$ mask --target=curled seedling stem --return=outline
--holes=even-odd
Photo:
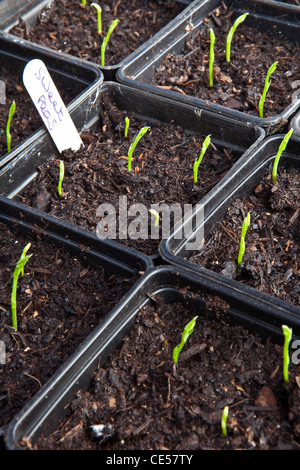
[[[198,317],[199,316],[196,316],[186,325],[182,334],[181,342],[174,348],[173,353],[173,360],[175,364],[177,364],[179,355],[188,338],[194,330],[195,324]]]
[[[227,436],[227,420],[229,411],[229,407],[227,406],[225,406],[223,410],[221,421],[221,426],[222,432],[224,436]]]
[[[64,163],[61,159],[59,167],[59,173],[58,190],[58,194],[60,198],[62,195],[62,185],[64,177]]]
[[[240,245],[239,250],[237,263],[239,268],[240,268],[243,258],[245,251],[245,237],[248,229],[250,225],[250,212],[249,212],[243,221],[241,234],[240,241]]]
[[[280,145],[276,156],[273,164],[272,173],[272,178],[273,184],[275,184],[277,180],[277,174],[279,161],[282,154],[284,150],[285,150],[289,140],[293,132],[293,128],[291,128],[284,137]]]
[[[211,142],[211,135],[208,135],[205,139],[202,146],[201,151],[199,158],[195,160],[193,168],[194,176],[194,183],[197,183],[198,179],[198,169],[201,162],[205,154],[205,153]]]
[[[154,214],[155,220],[155,227],[157,227],[159,223],[159,215],[157,211],[153,209],[150,209],[149,211],[153,216]]]
[[[150,128],[151,127],[146,126],[141,129],[140,130],[132,143],[129,148],[128,155],[128,171],[131,171],[132,163],[132,155],[135,148],[140,140],[143,136]]]
[[[24,267],[27,262],[32,255],[27,255],[27,251],[28,251],[32,243],[28,243],[23,250],[23,251],[20,258],[15,267],[13,275],[13,280],[11,298],[11,304],[12,322],[13,328],[17,331],[18,327],[17,322],[17,303],[16,299],[18,280],[20,273],[23,277],[24,273]]]
[[[111,34],[117,25],[119,21],[119,19],[115,19],[110,26],[108,30],[107,34],[103,40],[101,47],[101,65],[104,66],[105,64],[105,53],[108,41],[109,41],[110,37]]]
[[[276,69],[278,62],[279,61],[276,61],[269,67],[265,80],[263,91],[261,97],[259,101],[259,106],[258,104],[259,110],[259,114],[260,118],[263,118],[263,110],[266,96],[268,92],[269,88],[271,84],[270,76]]]
[[[210,32],[210,48],[209,67],[209,86],[212,87],[213,85],[213,72],[214,58],[215,56],[214,51],[215,39],[215,35],[213,30],[211,27]]]
[[[10,107],[7,123],[6,128],[7,149],[8,152],[12,151],[11,150],[11,138],[10,129],[11,121],[16,109],[16,105],[15,101],[13,101]]]
[[[229,62],[230,62],[231,51],[231,47],[232,39],[237,27],[245,20],[248,14],[248,12],[240,16],[236,19],[227,36],[226,43],[226,61]]]
[[[285,382],[288,382],[289,378],[289,345],[292,338],[292,329],[285,325],[282,325],[282,328],[284,336],[283,357],[283,374]]]
[[[98,34],[101,35],[102,33],[102,9],[99,4],[95,3],[92,3],[91,6],[95,8],[97,12],[97,18]]]
[[[126,139],[128,136],[128,132],[130,124],[130,121],[128,117],[126,115],[125,120],[125,126],[124,135]]]

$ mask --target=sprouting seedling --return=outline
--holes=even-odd
[[[15,101],[13,101],[10,107],[9,112],[6,128],[7,149],[8,152],[12,151],[11,150],[11,138],[10,129],[11,121],[16,109],[16,105]]]
[[[86,5],[86,0],[82,0],[81,4],[82,2],[82,5]]]
[[[224,436],[227,436],[227,420],[229,411],[229,407],[227,406],[225,406],[223,410],[221,421],[221,426],[222,432]]]
[[[240,16],[236,19],[229,32],[227,36],[226,43],[226,61],[229,62],[230,62],[231,48],[232,39],[236,29],[246,18],[248,14],[248,12]]]
[[[215,39],[215,35],[213,30],[211,27],[210,32],[210,47],[209,66],[209,86],[212,87],[213,85],[213,72],[214,58],[215,56],[214,51]]]
[[[248,229],[250,225],[250,212],[249,212],[243,221],[242,227],[240,240],[240,244],[238,256],[238,260],[237,261],[238,267],[240,267],[242,262],[245,251],[245,237]]]
[[[92,3],[91,6],[95,8],[97,12],[97,18],[98,34],[102,35],[102,9],[99,4],[95,3]]]
[[[128,152],[128,171],[131,171],[132,161],[132,155],[135,148],[140,140],[143,136],[150,128],[151,127],[146,126],[142,128],[141,128],[134,140],[130,146]]]
[[[270,78],[271,74],[275,71],[278,63],[278,61],[275,61],[269,68],[267,73],[266,76],[263,91],[261,97],[259,101],[259,115],[262,119],[263,117],[263,109],[266,96],[268,91],[271,84]]]
[[[194,176],[194,183],[196,184],[198,180],[198,169],[201,162],[204,156],[206,151],[210,144],[211,140],[211,135],[208,135],[205,139],[202,145],[201,152],[199,158],[195,160],[193,168]]]
[[[101,47],[101,65],[104,66],[105,64],[105,53],[107,45],[108,42],[111,34],[117,25],[119,21],[119,19],[115,19],[110,26],[108,30],[107,34],[103,40]]]
[[[277,177],[278,166],[280,158],[287,145],[290,138],[293,132],[293,128],[291,128],[284,137],[280,145],[273,164],[272,173],[272,180],[274,184],[276,183]]]
[[[128,135],[128,133],[130,122],[129,118],[126,115],[125,120],[125,126],[124,135],[126,139]]]
[[[20,274],[23,276],[24,274],[24,267],[27,262],[32,255],[27,255],[27,251],[28,251],[32,243],[28,243],[23,250],[23,251],[20,258],[15,267],[13,275],[13,280],[11,298],[11,306],[12,320],[12,324],[15,330],[17,331],[17,304],[16,297],[18,281]]]
[[[174,348],[173,353],[173,359],[174,363],[178,363],[178,358],[180,353],[188,338],[194,330],[195,324],[198,317],[199,316],[196,316],[186,325],[182,334],[181,342]]]
[[[58,190],[58,194],[60,198],[62,195],[62,184],[64,177],[64,161],[61,160],[60,162],[59,169],[59,173]]]
[[[282,328],[284,336],[283,357],[283,374],[285,382],[288,382],[289,378],[289,345],[292,338],[292,328],[290,328],[286,325],[282,325]]]
[[[155,227],[157,227],[159,223],[159,216],[158,212],[154,209],[150,209],[149,211],[153,216],[154,214],[155,220]]]

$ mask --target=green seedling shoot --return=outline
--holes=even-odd
[[[173,360],[175,364],[177,364],[179,355],[188,338],[194,330],[195,324],[198,317],[199,316],[196,316],[186,325],[182,334],[181,342],[174,348],[173,353]]]
[[[126,139],[128,137],[128,133],[130,122],[129,118],[126,115],[125,120],[125,126],[124,135]]]
[[[289,355],[289,345],[292,338],[292,329],[285,325],[282,325],[282,328],[284,336],[283,357],[283,374],[285,382],[288,382],[289,378],[289,360],[290,362]]]
[[[229,411],[229,407],[227,406],[225,406],[223,410],[221,421],[221,426],[222,432],[224,436],[227,436],[227,420]]]
[[[59,173],[58,190],[58,194],[60,198],[62,195],[62,184],[64,177],[64,163],[61,159],[59,167]]]
[[[12,151],[11,150],[11,138],[10,129],[11,121],[16,109],[16,105],[15,101],[13,101],[10,107],[7,123],[6,128],[7,149],[8,152]]]
[[[150,209],[149,211],[153,216],[154,214],[155,220],[155,227],[157,227],[159,223],[159,215],[157,211],[153,209]]]
[[[102,8],[96,3],[92,3],[91,6],[95,8],[97,12],[97,16],[98,34],[101,35],[102,33]]]
[[[239,250],[237,263],[239,268],[240,268],[243,258],[245,251],[245,237],[248,229],[250,225],[250,212],[249,212],[243,221],[241,234],[240,241],[240,245]]]
[[[276,156],[274,162],[272,170],[272,178],[273,184],[275,184],[277,179],[277,174],[279,161],[282,154],[286,147],[291,136],[293,132],[293,128],[291,128],[284,137],[280,145]]]
[[[211,142],[211,135],[208,135],[205,139],[202,146],[201,151],[199,158],[195,160],[193,168],[194,176],[194,183],[196,184],[198,180],[198,169],[201,162],[205,154],[205,153]]]
[[[104,66],[105,64],[105,53],[107,45],[108,42],[111,35],[111,34],[117,25],[119,21],[119,19],[115,19],[109,28],[107,34],[103,40],[101,47],[101,65]]]
[[[275,61],[269,68],[266,77],[263,92],[260,99],[259,104],[259,115],[262,119],[263,117],[263,109],[266,96],[268,91],[271,84],[270,78],[271,74],[275,71],[278,63],[278,61]]]
[[[23,277],[24,273],[24,267],[27,262],[32,255],[27,255],[27,251],[28,251],[32,243],[28,243],[23,250],[23,251],[20,258],[15,267],[15,269],[13,275],[13,280],[11,298],[11,306],[12,320],[12,324],[16,332],[18,327],[17,322],[17,303],[16,299],[18,280],[20,273]]]
[[[215,56],[214,51],[215,39],[215,35],[213,30],[211,27],[210,32],[210,48],[209,67],[209,86],[212,87],[213,85],[213,72],[214,58]]]
[[[86,0],[82,0],[81,4],[82,2],[82,5],[86,5]]]
[[[227,36],[226,43],[226,61],[229,62],[230,62],[231,51],[231,47],[232,39],[237,27],[245,20],[248,14],[248,12],[240,16],[236,19]]]
[[[143,136],[150,128],[151,127],[146,126],[142,128],[141,128],[134,140],[130,146],[128,153],[128,171],[131,171],[132,163],[132,155],[135,148],[140,140]]]

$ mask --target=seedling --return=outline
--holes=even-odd
[[[194,330],[195,324],[198,317],[199,316],[196,316],[186,325],[182,334],[181,342],[174,348],[173,353],[173,359],[174,363],[178,363],[178,358],[180,353],[188,338]]]
[[[92,3],[91,6],[95,8],[97,12],[97,16],[98,34],[101,35],[102,33],[102,8],[96,3]]]
[[[7,123],[6,128],[7,149],[8,152],[12,151],[11,150],[11,138],[10,129],[11,121],[16,109],[16,105],[15,101],[13,101],[10,107]]]
[[[239,268],[240,268],[243,258],[245,251],[245,237],[248,229],[250,225],[250,212],[249,212],[243,221],[241,234],[240,241],[240,245],[239,250],[237,263]]]
[[[199,158],[195,160],[193,168],[194,176],[194,183],[196,184],[198,180],[198,169],[201,162],[208,147],[209,147],[211,140],[211,135],[208,135],[205,139],[202,145],[201,152]]]
[[[23,250],[23,251],[20,258],[15,267],[15,269],[13,275],[13,280],[11,298],[11,306],[12,320],[12,324],[15,330],[17,331],[17,303],[16,298],[18,279],[20,275],[24,276],[24,267],[27,262],[32,255],[27,255],[27,251],[28,251],[32,243],[28,243]]]
[[[263,110],[265,99],[271,83],[270,78],[271,74],[275,71],[278,63],[278,61],[275,61],[269,68],[266,77],[263,92],[260,99],[259,104],[259,115],[262,119],[263,117]]]
[[[81,4],[82,2],[82,5],[86,5],[86,0],[82,0]]]
[[[60,198],[62,195],[62,184],[64,177],[64,163],[61,159],[59,167],[59,173],[58,190],[58,194]]]
[[[277,178],[277,173],[279,161],[282,154],[286,147],[291,136],[293,132],[293,128],[291,128],[284,137],[280,145],[276,156],[274,162],[272,170],[272,180],[275,185]]]
[[[135,148],[140,140],[143,136],[150,128],[151,127],[146,126],[142,128],[141,128],[134,140],[130,146],[128,153],[128,171],[131,171],[132,161],[132,155]]]
[[[226,43],[226,61],[229,62],[230,62],[231,51],[231,47],[232,39],[237,27],[245,20],[248,14],[248,12],[240,16],[236,19],[227,36]]]
[[[289,345],[292,338],[292,329],[285,325],[282,325],[282,328],[284,336],[283,358],[283,374],[285,382],[288,382],[289,378],[289,371],[288,373],[289,367]]]
[[[227,420],[229,411],[229,407],[227,406],[225,406],[223,410],[221,421],[221,426],[222,432],[224,436],[227,436]]]
[[[215,56],[214,51],[215,39],[215,35],[213,30],[211,27],[210,32],[210,48],[209,67],[209,86],[212,87],[213,85],[213,72],[214,58]]]
[[[153,216],[154,214],[155,220],[155,227],[157,227],[159,223],[159,215],[157,211],[153,209],[150,209],[149,211]]]
[[[109,28],[107,34],[103,40],[101,47],[101,65],[104,66],[105,64],[105,53],[108,41],[109,41],[110,37],[111,34],[117,25],[119,21],[119,19],[115,19]]]
[[[125,126],[124,135],[126,139],[128,135],[128,133],[130,122],[129,118],[126,115],[125,120]]]

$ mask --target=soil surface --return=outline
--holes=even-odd
[[[0,103],[0,152],[3,156],[7,151],[6,128],[9,110],[14,100],[16,104],[16,109],[12,119],[10,127],[11,139],[11,148],[13,149],[36,131],[43,126],[43,122],[30,97],[25,87],[19,74],[7,67],[1,66],[0,78],[5,84],[5,103]],[[64,86],[59,82],[55,82],[58,90],[66,106],[76,97],[75,90],[69,89]]]
[[[205,249],[192,255],[190,261],[212,270],[216,271],[290,303],[300,306],[300,271],[299,260],[300,250],[299,246],[300,220],[300,186],[299,169],[290,168],[279,172],[276,184],[272,183],[271,175],[267,173],[251,195],[242,199],[232,201],[223,220],[216,224],[205,241]],[[249,211],[251,222],[245,238],[246,248],[240,271],[237,267],[237,259],[239,248],[242,222]]]
[[[67,250],[45,242],[41,243],[19,234],[14,229],[10,230],[1,221],[0,226],[0,340],[4,342],[6,353],[6,363],[0,365],[0,402],[1,426],[8,423],[13,417],[53,374],[97,325],[130,288],[135,280],[122,278],[116,275],[107,276],[101,267],[88,264],[69,254]],[[32,254],[24,269],[24,276],[19,277],[17,296],[18,328],[17,332],[12,327],[10,300],[12,285],[12,277],[15,266],[25,245],[30,242],[31,246],[27,254]]]
[[[300,442],[299,413],[300,397],[298,368],[290,361],[289,381],[285,383],[282,374],[282,344],[277,345],[239,326],[230,326],[221,319],[215,320],[199,312],[194,331],[189,337],[179,356],[177,367],[172,360],[172,350],[181,340],[181,335],[185,326],[195,315],[178,303],[167,305],[156,297],[157,303],[140,311],[131,332],[94,376],[92,385],[87,392],[79,391],[70,405],[69,416],[52,435],[39,440],[36,447],[42,449],[159,450],[262,449],[299,449]],[[229,406],[227,425],[227,436],[223,435],[220,424],[224,406]]]
[[[88,1],[86,6],[82,5],[80,1],[54,0],[51,7],[40,13],[36,26],[30,26],[22,21],[9,32],[28,40],[74,56],[100,64],[101,59],[100,54],[101,45],[111,23],[118,17],[119,22],[111,35],[106,48],[105,59],[105,66],[116,65],[149,39],[180,13],[186,7],[173,0],[153,0],[149,3],[142,0],[110,0],[101,2],[102,12],[102,34],[98,34],[97,17],[96,9]]]
[[[184,204],[195,205],[223,177],[240,155],[228,149],[218,148],[212,143],[207,150],[199,168],[198,184],[194,184],[193,175],[193,166],[195,159],[199,157],[205,135],[191,135],[175,125],[137,120],[133,114],[129,112],[130,124],[128,138],[124,138],[124,123],[127,113],[117,108],[110,94],[103,94],[102,101],[101,120],[99,127],[82,136],[84,147],[79,152],[65,151],[60,155],[65,164],[65,175],[63,183],[63,194],[60,199],[57,193],[59,169],[59,158],[52,159],[38,168],[38,175],[32,184],[25,189],[21,196],[22,202],[92,231],[95,231],[99,224],[108,225],[108,238],[115,238],[110,227],[117,226],[116,239],[149,255],[156,254],[161,237],[167,236],[174,220],[178,221],[178,216],[160,217],[158,234],[154,225],[155,218],[148,211],[154,204],[171,206],[176,205],[180,220],[184,214]],[[132,171],[128,171],[128,150],[138,131],[145,126],[151,126],[138,144],[133,154]],[[116,223],[109,221],[103,210],[101,215],[97,209],[103,203],[112,204],[116,212]],[[128,221],[124,232],[119,210],[120,195],[127,203]],[[147,209],[145,223],[141,219],[140,214],[134,204],[141,204]],[[103,228],[102,233],[106,235]]]
[[[152,84],[221,105],[228,108],[244,112],[251,115],[259,116],[258,105],[263,89],[268,69],[274,62],[278,60],[277,68],[271,76],[271,84],[265,100],[263,117],[270,117],[280,114],[291,103],[292,95],[298,87],[295,82],[300,79],[300,49],[298,44],[283,36],[281,32],[275,29],[270,31],[265,28],[260,31],[252,25],[249,16],[237,28],[232,39],[230,63],[226,62],[225,51],[227,35],[234,21],[233,12],[222,3],[221,7],[212,12],[204,21],[202,26],[188,37],[184,48],[179,55],[170,54],[158,68],[152,80]],[[215,42],[214,79],[213,86],[209,87],[209,68],[210,28],[213,28],[216,37]]]

